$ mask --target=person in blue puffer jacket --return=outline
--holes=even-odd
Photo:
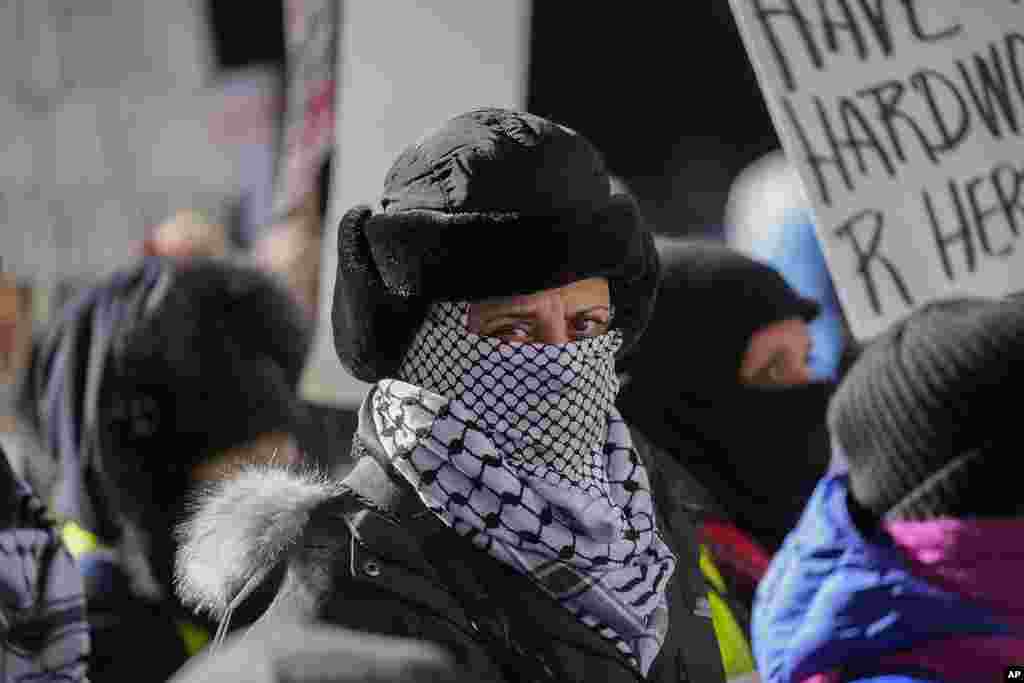
[[[1024,311],[1018,302],[974,298],[949,300],[927,305],[874,341],[853,367],[830,404],[829,423],[836,446],[844,451],[849,471],[826,476],[817,487],[796,529],[789,535],[757,591],[753,617],[754,651],[763,680],[775,683],[836,683],[849,681],[905,683],[1003,680],[1008,667],[1024,663],[1024,595],[1018,587],[1024,568],[1022,504],[1016,469],[1019,441],[1015,405],[1003,398],[1024,372]]]

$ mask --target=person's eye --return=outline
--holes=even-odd
[[[529,326],[524,323],[516,323],[512,324],[507,324],[496,327],[486,333],[484,336],[497,338],[507,342],[525,343],[531,341],[531,331]]]
[[[787,360],[785,356],[780,355],[772,362],[768,369],[768,377],[775,383],[784,383],[788,379],[789,371]]]
[[[601,316],[594,314],[588,314],[572,320],[572,333],[575,338],[588,338],[602,335],[608,332],[610,322]]]
[[[768,362],[758,371],[754,375],[751,379],[753,384],[764,386],[773,386],[785,383],[788,373],[788,364],[786,354],[781,352],[773,355]]]

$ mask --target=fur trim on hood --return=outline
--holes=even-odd
[[[179,545],[176,561],[176,588],[182,603],[220,619],[255,589],[301,535],[314,508],[340,493],[340,484],[317,472],[296,472],[278,467],[249,467],[233,478],[214,485],[198,495],[189,518],[177,530]]]

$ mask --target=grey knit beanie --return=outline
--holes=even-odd
[[[925,519],[938,517],[1015,516],[1022,507],[1015,475],[1020,419],[1014,392],[1024,375],[1024,301],[961,298],[934,303],[922,308],[870,344],[844,380],[829,406],[829,425],[848,461],[853,498],[881,519]]]

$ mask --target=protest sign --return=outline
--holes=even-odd
[[[1002,0],[968,4],[955,0],[730,0],[787,157],[796,166],[815,212],[817,233],[852,330],[858,339],[869,339],[923,303],[947,296],[964,295],[999,296],[1024,287],[1024,160],[1024,4],[1019,0]]]

